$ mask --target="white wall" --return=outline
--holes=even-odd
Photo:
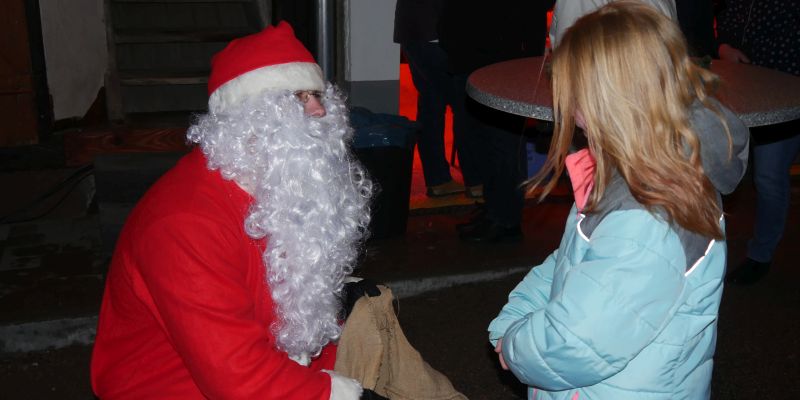
[[[397,113],[397,98],[399,88],[397,83],[399,79],[400,45],[393,43],[395,0],[348,0],[345,4],[345,49],[344,76],[351,91],[350,100],[357,105],[364,105],[377,101],[390,100],[386,105],[376,107],[378,111]]]
[[[103,0],[49,0],[40,2],[41,19],[48,84],[53,103],[54,118],[57,120],[84,116],[95,99],[99,90],[104,84],[104,77],[108,61],[103,5]]]
[[[400,47],[393,42],[395,0],[349,0],[349,29],[348,60],[346,74],[346,79],[350,81],[367,81],[396,80],[399,76],[399,57]]]
[[[348,59],[346,74],[346,79],[350,81],[369,81],[396,80],[399,76],[399,58],[400,46],[393,43],[394,13],[396,0],[349,0]]]

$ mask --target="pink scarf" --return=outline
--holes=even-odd
[[[565,163],[572,184],[575,201],[578,211],[582,211],[586,204],[589,196],[594,185],[594,177],[596,162],[591,152],[587,148],[566,156]]]

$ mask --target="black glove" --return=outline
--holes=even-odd
[[[370,279],[363,279],[357,282],[353,282],[345,283],[342,291],[344,318],[346,319],[350,314],[357,300],[364,296],[373,297],[380,296],[381,293],[379,288],[377,287],[378,283]]]
[[[391,400],[387,398],[379,395],[373,391],[369,389],[364,389],[360,398],[360,400]]]

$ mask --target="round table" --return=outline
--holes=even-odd
[[[714,96],[738,115],[741,120],[749,127],[769,125],[800,119],[800,78],[789,74],[757,66],[713,60],[711,64],[711,71],[720,76],[721,80],[720,86]],[[535,119],[552,121],[552,96],[549,78],[544,65],[545,56],[512,60],[487,66],[477,70],[469,76],[466,91],[471,97],[480,103],[492,108]]]

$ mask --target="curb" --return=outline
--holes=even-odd
[[[74,345],[91,346],[94,341],[98,317],[94,315],[82,317],[58,319],[0,326],[0,353],[20,353],[59,349]],[[476,273],[441,276],[386,282],[387,286],[391,288],[396,299],[410,298],[427,293],[467,284],[494,281],[513,275],[527,272],[531,267],[515,267],[502,270],[489,271]]]

